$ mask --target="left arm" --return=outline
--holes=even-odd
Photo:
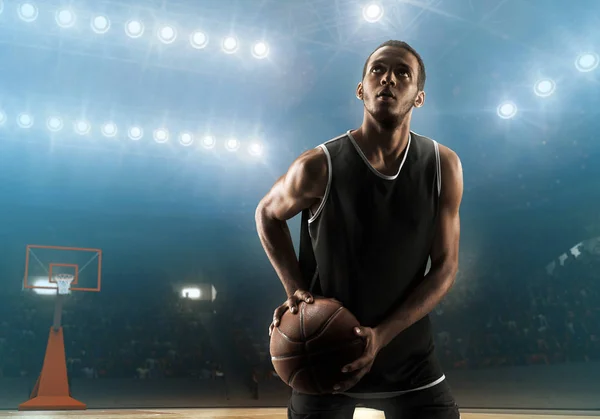
[[[333,390],[342,392],[354,386],[370,369],[379,351],[388,344],[399,334],[431,312],[437,306],[453,285],[458,268],[460,225],[459,210],[463,192],[463,179],[461,163],[458,157],[452,150],[440,145],[440,151],[442,182],[438,223],[433,245],[431,251],[431,269],[422,281],[399,307],[395,310],[384,321],[374,328],[362,327],[355,329],[355,333],[366,340],[365,353],[358,359],[345,367],[343,371],[352,374],[349,379],[335,386]]]
[[[437,229],[431,252],[431,265],[430,270],[423,280],[406,299],[391,315],[375,328],[374,332],[378,337],[380,347],[384,347],[400,333],[430,313],[437,306],[453,285],[458,269],[460,226],[459,210],[462,199],[463,189],[463,180],[461,163],[458,157],[452,150],[440,145],[440,152],[442,180],[439,215]]]

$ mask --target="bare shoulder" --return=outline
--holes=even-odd
[[[287,220],[293,217],[303,210],[311,207],[323,197],[327,186],[328,174],[328,165],[326,153],[319,147],[305,152],[295,159],[285,174],[279,178],[258,205],[256,212],[258,216],[281,220]]]
[[[311,173],[321,173],[327,170],[327,159],[325,153],[321,147],[317,147],[306,151],[299,156],[294,163],[298,165],[308,172]]]
[[[458,207],[462,199],[463,191],[463,173],[461,160],[455,151],[446,146],[439,144],[442,190],[442,201],[453,207]]]
[[[462,176],[462,164],[459,157],[455,151],[446,146],[439,144],[440,157],[442,168],[449,170],[453,173],[458,174]]]
[[[287,187],[291,190],[295,191],[315,197],[321,197],[326,186],[328,173],[328,167],[327,156],[320,146],[303,153],[292,163],[285,176],[285,182]]]

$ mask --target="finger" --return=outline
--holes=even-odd
[[[358,381],[357,381],[351,380],[353,381],[345,381],[339,384],[335,385],[333,389],[335,394],[336,393],[342,393],[349,390],[350,389],[356,385]]]
[[[286,305],[283,305],[279,307],[274,311],[273,320],[273,322],[275,327],[279,326],[281,317],[282,317],[285,312],[288,308]]]
[[[274,323],[272,322],[269,327],[269,336],[271,336],[274,328]]]
[[[351,363],[346,365],[342,368],[342,372],[347,373],[349,373],[360,370],[367,367],[372,361],[371,357],[367,355],[364,355],[359,358]]]
[[[359,373],[350,379],[344,381],[335,385],[334,386],[333,388],[334,392],[343,392],[348,390],[355,386],[360,380],[364,374]]]
[[[314,302],[314,298],[310,292],[303,292],[300,297],[300,299],[309,304]]]
[[[365,338],[369,337],[371,333],[371,329],[370,328],[362,327],[355,327],[353,330],[356,335]]]
[[[307,291],[306,291],[299,290],[294,293],[294,297],[298,300],[303,302],[310,303],[314,302],[314,299],[311,293]]]
[[[287,302],[287,306],[289,309],[293,314],[297,313],[298,309],[296,299],[295,297],[290,297]]]
[[[339,392],[347,391],[349,389],[353,387],[366,375],[370,368],[363,368],[359,370],[346,380],[339,383],[334,386],[334,391]]]

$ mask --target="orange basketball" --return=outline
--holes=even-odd
[[[282,317],[279,326],[274,328],[270,340],[270,352],[273,366],[280,378],[296,391],[307,394],[323,394],[332,393],[334,385],[349,378],[347,374],[341,372],[342,367],[354,361],[364,353],[365,341],[354,333],[354,328],[360,325],[354,315],[339,302],[332,299],[316,298],[312,304],[300,303],[298,313],[292,314],[288,309]]]

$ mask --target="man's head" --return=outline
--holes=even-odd
[[[367,59],[364,67],[362,80],[358,85],[356,94],[358,98],[364,102],[365,110],[378,122],[391,126],[396,125],[415,107],[421,107],[424,102],[425,95],[423,91],[426,77],[425,68],[421,57],[411,46],[401,41],[387,41],[376,48]]]
[[[383,43],[376,48],[369,56],[365,62],[362,75],[362,80],[365,77],[370,59],[379,49],[386,47],[393,47],[397,48],[402,49],[411,53],[416,59],[418,63],[419,69],[418,68],[417,85],[419,90],[423,92],[424,88],[426,79],[426,72],[424,63],[421,57],[415,49],[405,42],[396,40],[390,40]]]

